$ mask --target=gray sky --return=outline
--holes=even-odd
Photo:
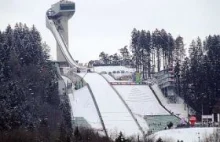
[[[168,32],[169,32],[175,37],[179,35],[183,36],[187,47],[193,38],[194,39],[198,36],[203,38],[210,34],[220,34],[220,0],[75,0],[76,4],[76,13],[69,22],[69,29],[70,51],[74,59],[78,60],[81,62],[86,62],[92,59],[97,59],[100,52],[103,51],[112,54],[116,52],[125,45],[129,45],[131,32],[133,28],[142,29],[153,31],[157,28],[160,29],[164,28]],[[0,30],[4,30],[8,24],[14,25],[17,22],[25,23],[29,26],[34,24],[40,32],[43,40],[51,47],[51,54],[53,59],[56,59],[56,52],[55,48],[56,44],[55,40],[50,31],[45,26],[45,11],[50,8],[51,5],[59,0],[0,0]]]

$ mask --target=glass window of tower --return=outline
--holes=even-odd
[[[60,10],[74,10],[75,9],[75,5],[73,4],[67,4],[69,5],[65,4],[66,5],[63,4],[61,5],[60,6]]]

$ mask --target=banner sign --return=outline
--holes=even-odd
[[[149,83],[143,82],[138,83],[132,82],[110,82],[111,85],[149,85]]]
[[[140,83],[141,81],[141,74],[140,73],[136,73],[136,83]]]

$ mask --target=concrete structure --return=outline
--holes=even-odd
[[[202,115],[202,122],[203,126],[210,126],[208,127],[213,126],[220,126],[220,114],[212,114],[210,115]]]
[[[59,67],[68,67],[68,66],[80,72],[85,72],[89,69],[79,64],[78,63],[78,62],[74,60],[68,49],[69,48],[68,43],[68,20],[72,17],[75,12],[75,4],[74,2],[66,1],[63,0],[53,5],[52,6],[46,13],[46,24],[47,28],[51,31],[57,43],[57,62],[59,63]]]
[[[68,20],[72,17],[75,12],[75,3],[70,1],[62,0],[59,2],[58,2],[51,6],[51,7],[47,12],[47,16],[48,18],[53,20],[56,27],[60,35],[63,39],[65,41],[66,47],[69,47],[68,30]],[[65,67],[67,62],[59,46],[60,46],[57,42],[57,61],[63,63]],[[47,28],[51,29],[50,28],[49,25],[47,23]]]
[[[161,71],[154,74],[154,76],[157,80],[158,84],[162,91],[164,95],[174,101],[175,101],[176,96],[177,92],[176,94],[175,84],[175,80],[174,71],[170,68],[171,69],[166,69]]]

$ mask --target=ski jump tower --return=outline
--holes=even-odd
[[[74,15],[75,11],[75,3],[70,1],[62,0],[52,5],[50,9],[47,11],[46,16],[46,25],[48,29],[50,29],[54,36],[57,42],[57,61],[60,65],[61,66],[67,66],[69,65],[68,57],[64,57],[69,55],[63,55],[65,54],[69,54],[69,53],[68,49],[69,49],[68,30],[68,20]],[[68,53],[65,53],[65,50],[68,52]],[[69,58],[72,58],[72,56],[70,55],[71,57]],[[61,38],[60,40],[58,39]],[[63,49],[64,48],[65,48],[67,49]]]

